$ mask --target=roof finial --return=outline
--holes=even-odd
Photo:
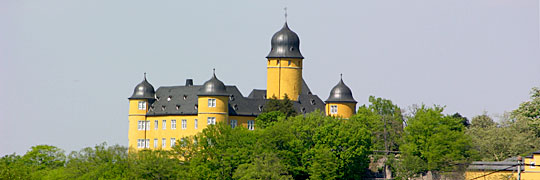
[[[342,81],[342,75],[344,74],[340,73],[340,78]]]
[[[146,74],[148,73],[144,72],[144,78],[146,81]]]
[[[213,68],[213,75],[215,78],[215,68]]]
[[[284,7],[284,10],[285,22],[287,22],[287,7]]]

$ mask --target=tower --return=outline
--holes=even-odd
[[[228,109],[228,105],[229,95],[226,90],[226,87],[223,82],[218,79],[217,78],[214,71],[213,77],[210,80],[206,81],[200,89],[197,94],[198,98],[198,119],[202,120],[201,124],[214,124],[218,122],[228,122],[228,116],[229,114]],[[203,122],[206,120],[206,123]]]
[[[304,58],[300,52],[299,46],[300,42],[298,35],[289,28],[287,23],[285,23],[281,30],[280,30],[274,34],[271,40],[271,50],[267,57],[267,92],[266,97],[271,98],[274,96],[279,99],[283,99],[286,93],[290,99],[294,101],[298,100],[298,96],[302,90],[302,62]]]
[[[326,104],[325,111],[328,116],[333,116],[337,117],[348,118],[355,114],[356,109],[356,102],[352,96],[352,92],[349,87],[347,87],[341,78],[338,84],[331,90],[329,98],[326,100]]]
[[[147,81],[145,72],[143,81],[136,86],[132,95],[129,99],[129,129],[128,133],[129,143],[128,141],[129,147],[135,147],[146,146],[142,144],[148,144],[149,142],[146,137],[146,131],[149,126],[149,121],[146,120],[146,113],[147,115],[149,105],[154,102],[155,98],[155,91],[153,86]]]

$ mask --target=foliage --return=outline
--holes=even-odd
[[[287,174],[287,170],[285,166],[281,163],[281,159],[277,157],[277,155],[273,153],[265,153],[256,156],[251,163],[247,163],[239,165],[233,176],[234,179],[244,180],[257,179],[261,179],[259,180],[266,179],[287,180],[292,179],[292,176]]]
[[[285,115],[287,117],[295,116],[298,114],[297,113],[293,106],[293,103],[289,98],[287,94],[285,94],[283,99],[281,100],[274,96],[273,96],[268,100],[263,109],[263,113],[266,113],[275,111],[279,111]]]
[[[530,101],[528,101],[521,103],[517,109],[512,112],[512,118],[516,120],[517,121],[523,121],[523,123],[527,123],[530,128],[534,131],[537,137],[540,137],[540,89],[536,87],[531,89],[531,94]]]
[[[286,118],[286,116],[283,112],[279,111],[270,111],[272,112],[268,112],[262,113],[256,117],[256,127],[259,128],[263,129],[267,127],[272,126],[277,122],[281,120]]]
[[[374,149],[381,150],[398,151],[399,149],[401,137],[403,134],[403,117],[401,111],[401,109],[390,100],[379,98],[375,98],[374,96],[369,97],[370,106],[362,106],[358,108],[358,113],[351,118],[352,121],[358,121],[363,122],[367,125],[369,130],[373,133],[373,141]]]
[[[491,117],[485,114],[473,117],[471,126],[467,129],[467,133],[472,139],[474,149],[478,152],[480,152],[476,158],[477,160],[488,161],[501,161],[507,158],[525,154],[535,150],[540,147],[535,143],[540,141],[540,140],[524,121],[512,121],[508,116],[502,117],[502,121],[498,123],[494,122]]]
[[[400,148],[402,153],[401,165],[410,172],[401,175],[408,175],[422,173],[429,171],[451,171],[455,169],[457,164],[463,164],[469,162],[474,154],[474,151],[471,150],[471,140],[464,132],[465,128],[462,123],[461,119],[450,116],[446,116],[442,114],[443,108],[436,106],[432,108],[422,106],[416,110],[415,115],[408,120],[408,125],[405,129],[405,133],[403,137],[404,143]]]

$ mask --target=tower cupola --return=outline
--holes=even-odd
[[[299,48],[300,42],[298,35],[296,33],[289,29],[287,22],[285,23],[281,30],[280,30],[273,35],[271,41],[271,50],[267,57],[268,58],[298,58],[302,59],[304,58],[301,53]]]
[[[209,80],[205,82],[198,92],[198,95],[203,96],[227,96],[229,95],[226,90],[226,87],[223,82],[218,79],[217,78],[214,71],[213,77]]]
[[[326,101],[327,103],[330,102],[352,103],[356,103],[356,102],[353,97],[351,89],[347,86],[345,84],[341,78],[338,84],[332,88],[329,98]]]
[[[153,86],[147,81],[146,77],[146,73],[145,72],[144,79],[144,80],[136,86],[132,95],[129,99],[154,99],[155,97],[155,91]]]

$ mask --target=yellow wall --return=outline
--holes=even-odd
[[[130,99],[129,102],[129,107],[128,124],[129,122],[128,128],[129,126],[128,135],[128,143],[129,147],[133,147],[136,148],[137,146],[137,139],[143,139],[145,135],[143,131],[142,134],[138,129],[138,121],[144,121],[146,118],[146,114],[148,107],[149,104],[147,100],[141,99],[140,100],[136,99]],[[146,105],[145,110],[139,110],[138,107],[138,102],[141,101],[145,101]]]
[[[475,170],[477,171],[467,171],[465,174],[467,180],[475,178],[483,180],[496,180],[503,179],[506,177],[512,176],[513,180],[517,178],[517,172],[507,171],[503,171],[492,173],[495,171],[491,170],[481,171]],[[533,154],[533,158],[524,158],[524,171],[522,171],[521,175],[521,179],[524,180],[536,180],[540,179],[540,166],[536,166],[535,168],[531,168],[531,167],[530,163],[535,162],[536,165],[540,159],[540,154]],[[477,178],[477,177],[481,177],[482,178]],[[485,176],[482,175],[487,175]]]
[[[356,103],[335,103],[329,102],[331,103],[327,103],[325,109],[327,116],[339,117],[348,119],[349,118],[353,115],[355,114],[356,110],[355,111]],[[337,114],[330,114],[330,106],[333,105],[337,105],[338,107],[338,109]]]
[[[184,137],[191,136],[201,132],[204,127],[206,127],[206,120],[202,121],[198,120],[198,125],[195,129],[195,119],[199,119],[198,118],[197,115],[183,115],[181,116],[152,116],[147,118],[150,122],[150,129],[146,130],[146,139],[150,139],[150,149],[159,149],[170,150],[171,148],[170,139],[174,137],[177,141]],[[186,129],[182,129],[182,120],[186,120],[187,124]],[[176,120],[176,128],[172,130],[172,120]],[[166,138],[165,144],[165,148],[162,148],[162,138]],[[154,141],[157,137],[157,148],[154,148]],[[165,120],[166,127],[167,128],[163,129],[163,120]],[[155,120],[159,121],[158,122],[157,130],[155,124]],[[136,143],[134,147],[136,147]]]
[[[240,127],[240,126],[246,128],[247,128],[247,121],[250,120],[255,120],[256,117],[252,116],[229,116],[229,119],[228,124],[230,124],[230,120],[237,120],[237,126]]]
[[[280,58],[269,58],[267,62],[267,98],[272,98],[270,97],[275,96],[279,99],[283,99],[286,93],[290,99],[296,101],[301,91],[302,81],[302,59]]]
[[[216,123],[221,122],[228,122],[228,103],[229,97],[227,96],[200,96],[198,99],[198,112],[199,124],[202,128],[206,128],[207,124],[208,117],[216,117]],[[216,107],[208,107],[208,99],[216,99]]]

